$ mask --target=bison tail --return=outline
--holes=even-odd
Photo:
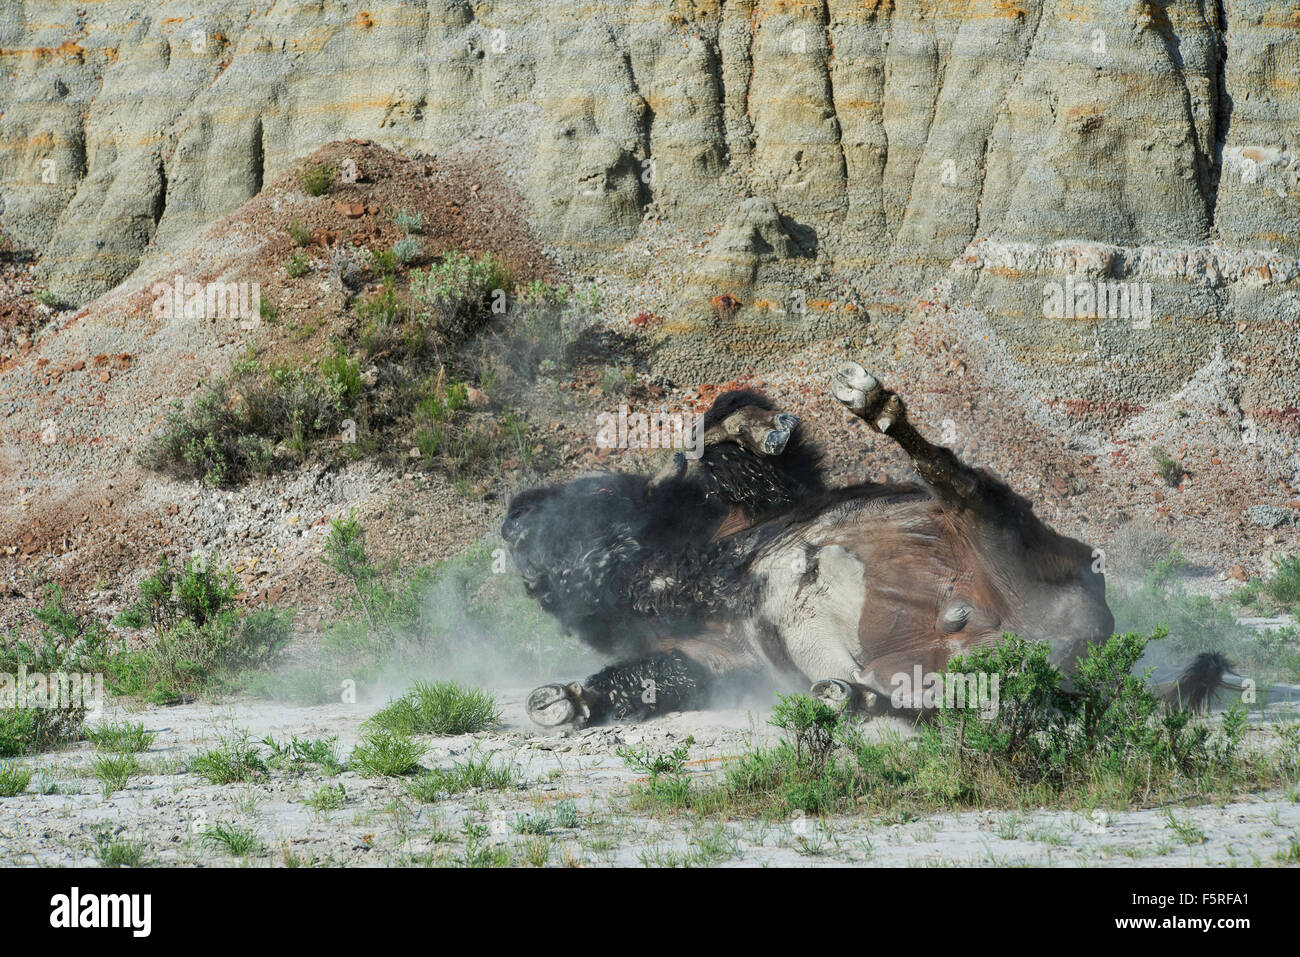
[[[1199,655],[1176,679],[1155,685],[1154,692],[1169,707],[1186,709],[1199,712],[1207,710],[1215,691],[1221,689],[1239,690],[1240,677],[1233,673],[1232,666],[1222,654],[1206,652]]]

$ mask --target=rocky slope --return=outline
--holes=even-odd
[[[818,268],[914,283],[959,264],[957,293],[999,314],[998,332],[1036,362],[1062,370],[1083,365],[1112,381],[1117,349],[1148,371],[1130,390],[1170,388],[1210,357],[1219,343],[1242,356],[1279,344],[1300,316],[1296,279],[1300,240],[1300,8],[1266,0],[1113,0],[1084,6],[1051,1],[631,0],[627,3],[436,0],[288,0],[94,4],[5,0],[0,38],[2,228],[43,253],[42,278],[58,294],[80,302],[108,290],[149,258],[249,199],[296,160],[330,140],[361,136],[402,151],[443,152],[470,138],[488,137],[515,168],[542,236],[570,251],[601,255],[636,237],[646,215],[701,231],[745,215],[750,196],[775,205],[793,240],[771,246],[758,234],[743,259],[762,259],[780,294],[738,295],[743,309],[770,310],[791,296],[824,297]],[[1071,272],[1154,283],[1151,331],[1121,319],[1083,323],[1043,317],[1044,285]],[[1293,349],[1251,383],[1261,405],[1284,406],[1300,389]],[[695,294],[683,305],[703,323],[713,319]],[[752,264],[744,262],[728,278],[745,288]]]
[[[1263,570],[1267,551],[1295,544],[1300,483],[1300,8],[1273,2],[863,2],[631,0],[627,3],[287,0],[93,4],[0,1],[0,230],[39,264],[19,258],[0,309],[1,557],[30,571],[39,555],[54,574],[113,575],[170,541],[230,551],[250,537],[306,550],[290,517],[320,523],[362,486],[378,494],[394,477],[360,474],[308,509],[257,490],[237,505],[141,474],[130,455],[174,400],[225,369],[251,336],[233,328],[149,321],[150,285],[182,270],[190,279],[256,279],[281,306],[331,316],[342,307],[323,250],[306,280],[290,283],[280,267],[292,219],[340,197],[309,199],[286,176],[323,144],[355,138],[428,162],[467,156],[506,185],[438,200],[469,249],[487,251],[512,216],[569,280],[601,285],[613,325],[637,336],[674,401],[700,397],[705,384],[761,375],[783,403],[815,417],[826,367],[848,353],[897,381],[932,432],[952,421],[965,453],[1014,477],[1063,527],[1102,542],[1135,516],[1176,525],[1214,568],[1240,558]],[[456,545],[437,527],[490,528],[491,506],[464,517],[420,520],[421,557]],[[1193,478],[1172,491],[1154,473],[1152,445],[1186,461]],[[37,286],[85,308],[31,334],[52,312],[29,298]],[[854,446],[842,463],[846,477],[901,464]],[[1266,539],[1243,515],[1253,504],[1288,510]],[[1133,309],[1111,313],[1096,298],[1120,283]],[[373,197],[362,197],[364,229],[387,223]],[[170,520],[177,509],[204,534]]]

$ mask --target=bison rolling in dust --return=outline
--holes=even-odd
[[[815,695],[866,710],[889,707],[892,675],[942,671],[950,658],[1012,632],[1050,644],[1050,660],[1068,675],[1088,645],[1108,639],[1114,624],[1091,547],[1054,531],[1035,516],[1029,503],[988,472],[965,465],[950,450],[928,443],[909,422],[901,399],[855,363],[833,376],[833,396],[874,431],[895,440],[911,458],[922,484],[858,484],[830,490],[823,486],[819,451],[798,432],[798,420],[753,391],[721,395],[704,418],[704,455],[690,464],[682,455],[656,477],[606,472],[523,492],[512,501],[502,531],[528,592],[569,631],[616,663],[579,682],[546,685],[531,692],[526,706],[533,721],[547,726],[641,719],[654,713],[707,707],[722,691],[762,683],[772,688],[810,682]]]

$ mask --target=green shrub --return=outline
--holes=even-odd
[[[349,370],[349,362],[330,359],[326,366],[336,377],[328,378],[319,371],[302,367],[281,366],[265,371],[255,362],[235,366],[230,376],[205,389],[186,411],[178,401],[167,416],[164,430],[147,445],[138,458],[145,467],[218,487],[236,486],[256,474],[269,474],[282,466],[290,453],[305,458],[316,438],[335,434],[346,413],[348,389],[359,389],[359,382],[337,378],[339,372]]]
[[[422,214],[403,208],[396,213],[390,215],[392,222],[405,233],[418,233],[423,229],[424,221]]]
[[[403,696],[393,701],[369,720],[374,725],[396,733],[415,734],[432,734],[448,736],[479,732],[488,729],[501,719],[492,693],[477,689],[468,689],[449,681],[433,683],[418,682]]]
[[[140,583],[138,599],[120,613],[115,622],[130,627],[152,626],[158,636],[184,620],[201,627],[232,606],[238,590],[236,579],[228,569],[214,570],[209,561],[197,556],[188,557],[179,568],[170,564],[166,554],[161,554],[158,570]]]
[[[408,235],[397,241],[393,246],[391,250],[394,259],[397,264],[404,266],[408,264],[421,256],[423,249],[421,243],[413,237]]]
[[[334,173],[334,167],[326,163],[308,165],[300,173],[299,178],[301,186],[308,195],[314,197],[323,195],[328,191],[331,185]]]
[[[32,772],[12,762],[0,761],[0,797],[12,797],[22,793],[26,790],[32,776]]]
[[[488,254],[476,259],[460,251],[452,250],[444,254],[440,262],[432,265],[423,273],[411,273],[411,287],[414,301],[436,330],[451,344],[463,343],[485,327],[492,317],[494,300],[500,302],[514,287],[508,272]]]
[[[375,728],[366,733],[353,751],[348,763],[365,776],[369,777],[392,776],[402,776],[413,773],[419,768],[419,761],[428,752],[428,747],[403,734],[393,732],[380,728]]]
[[[260,779],[267,775],[267,767],[256,747],[243,731],[219,736],[219,747],[194,755],[189,762],[189,770],[210,783],[219,785]]]
[[[285,263],[286,274],[291,278],[298,278],[304,275],[310,271],[310,263],[300,252],[294,252]]]
[[[442,797],[458,794],[471,790],[507,790],[518,786],[521,780],[520,770],[513,764],[494,763],[493,755],[479,756],[472,753],[466,761],[455,763],[449,767],[438,767],[424,771],[406,784],[408,792],[420,801],[431,803]]]
[[[155,735],[146,731],[142,723],[123,722],[101,726],[97,728],[87,729],[86,737],[98,751],[113,753],[135,753],[147,751],[152,744]]]
[[[64,674],[69,676],[68,692],[73,692],[71,677],[99,673],[107,641],[102,625],[89,616],[78,615],[68,608],[62,589],[57,583],[43,586],[43,602],[32,612],[39,625],[39,637],[34,641],[23,639],[17,629],[0,636],[0,671],[16,678],[24,667],[29,674],[49,676]],[[0,757],[11,757],[55,748],[82,736],[86,714],[85,695],[99,690],[87,688],[84,679],[78,678],[82,700],[77,702],[60,700],[59,707],[17,707],[17,685],[15,679],[7,691],[0,691]],[[64,688],[57,683],[57,688],[61,698]],[[11,693],[15,700],[4,700]]]

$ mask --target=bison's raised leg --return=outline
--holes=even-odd
[[[991,588],[988,598],[1000,597],[997,605],[981,606],[1005,629],[1051,644],[1051,662],[1069,673],[1088,645],[1108,639],[1115,620],[1106,604],[1104,576],[1095,562],[1096,553],[1086,544],[1058,533],[1036,516],[1030,503],[994,474],[962,463],[950,449],[929,443],[908,421],[902,400],[854,362],[842,367],[833,377],[832,389],[836,398],[875,430],[893,438],[909,455],[918,474],[975,551],[965,560],[967,569],[990,581],[989,569],[997,569],[996,578],[1013,586],[1009,591]],[[947,641],[975,633],[970,607],[965,601],[951,603],[937,623],[938,636]]]
[[[982,478],[946,447],[930,444],[908,421],[904,404],[896,394],[885,389],[877,379],[856,363],[848,363],[835,373],[832,380],[832,391],[837,400],[876,431],[887,435],[898,443],[910,457],[919,475],[945,505],[977,505],[982,503]]]

